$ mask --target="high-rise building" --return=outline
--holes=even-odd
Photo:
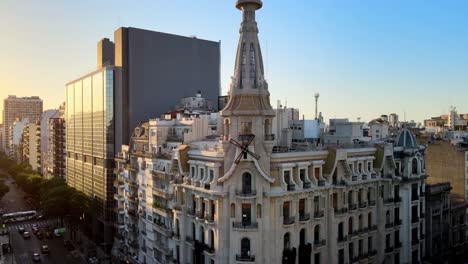
[[[10,133],[8,136],[8,143],[10,151],[9,153],[9,157],[14,160],[18,163],[22,163],[23,159],[23,131],[25,127],[29,124],[29,120],[30,119],[26,118],[21,120],[17,119],[11,126]]]
[[[21,119],[28,118],[30,122],[40,121],[42,115],[43,109],[43,102],[38,96],[24,97],[18,97],[10,95],[4,101],[3,117],[4,131],[4,135],[10,135],[11,126],[17,118]],[[8,154],[9,152],[9,145],[6,137],[4,137],[3,142],[4,152]]]
[[[46,166],[45,173],[46,178],[58,177],[66,180],[66,145],[65,123],[65,119],[61,109],[66,107],[63,103],[59,109],[59,117],[50,118],[48,122],[48,143],[47,160],[45,166]]]
[[[390,125],[390,126],[394,127],[398,127],[399,121],[399,116],[397,114],[393,113],[392,112],[389,116],[389,120],[388,121]]]
[[[228,103],[220,113],[217,130],[202,138],[163,142],[161,149],[153,150],[150,146],[152,137],[167,139],[167,134],[152,125],[152,119],[136,127],[129,145],[124,147],[116,157],[118,178],[115,183],[119,234],[116,238],[117,251],[130,263],[304,263],[420,263],[424,255],[424,194],[425,182],[424,147],[417,144],[413,134],[406,129],[400,133],[395,144],[383,143],[366,147],[298,148],[275,148],[275,137],[272,123],[275,113],[271,107],[268,88],[264,75],[255,12],[263,6],[261,0],[238,0],[235,6],[243,12],[239,43]]]
[[[23,130],[22,136],[22,140],[23,154],[22,162],[31,166],[33,170],[40,172],[42,167],[41,160],[41,150],[40,121],[35,121],[37,122],[30,123],[25,126]]]
[[[115,45],[105,38],[98,43],[98,70],[67,84],[66,145],[67,156],[66,160],[67,184],[94,198],[101,208],[97,223],[94,227],[95,240],[107,246],[112,240],[113,202],[113,174],[115,149],[121,149],[121,144],[127,144],[135,126],[142,120],[160,116],[181,97],[192,96],[196,91],[200,91],[215,103],[219,95],[220,87],[220,43],[216,42],[133,28],[119,28],[115,33]]]

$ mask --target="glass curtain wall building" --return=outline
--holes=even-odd
[[[114,70],[113,66],[108,66],[85,76],[66,85],[67,98],[66,125],[66,148],[67,152],[66,163],[68,185],[94,198],[96,204],[100,210],[97,217],[104,223],[112,220],[113,184],[114,132]],[[95,233],[104,237],[102,224]]]

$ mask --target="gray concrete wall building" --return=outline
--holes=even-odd
[[[134,28],[119,28],[115,33],[115,66],[122,76],[120,86],[121,90],[116,89],[116,146],[119,150],[122,144],[128,144],[133,129],[143,120],[154,118],[167,111],[182,97],[188,97],[200,91],[204,97],[216,104],[220,91],[220,42],[211,41]],[[127,111],[120,111],[120,109],[127,109]]]

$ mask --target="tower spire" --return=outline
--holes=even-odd
[[[271,107],[269,99],[268,85],[264,78],[264,69],[262,56],[258,38],[258,30],[257,23],[255,19],[255,12],[263,6],[262,0],[237,0],[236,7],[242,11],[242,20],[240,28],[240,34],[233,76],[229,94],[229,100],[226,106],[221,113],[224,116],[241,115],[254,115],[275,116]]]

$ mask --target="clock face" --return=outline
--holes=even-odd
[[[247,155],[251,155],[253,157],[258,160],[260,159],[260,156],[250,151],[248,148],[251,143],[255,137],[253,134],[249,134],[251,135],[245,135],[239,136],[240,140],[241,140],[242,144],[238,142],[233,139],[230,139],[230,143],[236,146],[241,149],[241,151],[235,160],[234,163],[238,164],[242,158],[246,159]]]

